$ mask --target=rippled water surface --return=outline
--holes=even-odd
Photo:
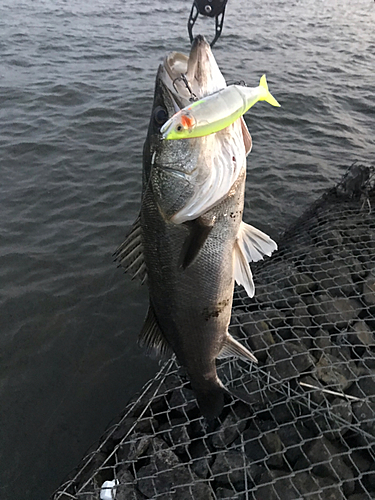
[[[168,50],[188,51],[187,21],[192,0],[2,0],[0,7],[0,349],[0,493],[3,499],[28,500],[47,498],[133,394],[155,373],[158,365],[141,355],[135,343],[147,306],[147,291],[128,279],[112,262],[111,255],[139,211],[142,145],[146,135],[157,66]],[[244,80],[254,87],[265,71],[272,92],[282,105],[280,110],[260,103],[245,117],[253,135],[253,151],[249,157],[245,218],[277,239],[277,235],[305,209],[309,203],[335,182],[354,160],[374,165],[375,96],[375,3],[369,0],[339,1],[229,0],[223,34],[215,48],[215,55],[228,81]],[[213,34],[213,21],[199,19],[195,33]]]

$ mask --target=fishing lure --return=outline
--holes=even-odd
[[[227,127],[233,123],[254,105],[259,101],[265,101],[274,106],[281,106],[268,90],[268,85],[264,74],[260,80],[259,86],[254,88],[238,85],[232,85],[192,103],[179,111],[174,115],[162,126],[161,131],[163,139],[171,140],[193,138],[205,136],[215,133]]]

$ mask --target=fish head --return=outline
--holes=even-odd
[[[169,53],[159,67],[156,78],[153,107],[147,137],[144,148],[144,189],[151,188],[160,211],[165,219],[178,224],[197,218],[221,201],[227,194],[244,166],[246,155],[241,125],[238,121],[220,132],[203,137],[172,141],[164,140],[161,129],[165,122],[195,99],[199,99],[226,87],[226,83],[214,57],[210,46],[203,36],[197,36],[193,42],[189,56],[176,52]]]

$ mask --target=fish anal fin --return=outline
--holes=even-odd
[[[144,283],[147,277],[147,271],[143,255],[142,232],[139,215],[134,223],[130,232],[123,243],[118,248],[113,255],[115,260],[119,263],[119,265],[125,269],[125,272],[129,272],[134,280],[135,277],[139,278],[142,284]]]
[[[242,359],[246,361],[250,361],[255,363],[259,363],[257,359],[248,349],[235,339],[228,333],[226,337],[225,341],[219,356],[218,357],[219,359],[225,357],[234,356]]]
[[[145,348],[147,355],[154,358],[169,359],[173,353],[171,348],[165,338],[158,324],[152,305],[150,304],[145,321],[139,336],[138,342],[141,348]]]
[[[185,226],[189,229],[189,233],[185,240],[184,244],[183,244],[180,256],[180,267],[185,269],[191,265],[197,257],[213,227],[214,219],[210,220],[209,221],[201,217],[194,220],[185,222]]]
[[[243,140],[245,148],[246,156],[251,152],[252,146],[252,139],[250,133],[243,117],[242,115],[240,119],[241,121],[241,126],[243,138]]]

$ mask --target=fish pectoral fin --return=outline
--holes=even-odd
[[[266,234],[252,226],[247,224],[242,221],[240,227],[238,235],[238,241],[243,250],[246,257],[249,262],[256,262],[262,259],[265,255],[270,256],[277,248],[277,244]]]
[[[218,357],[220,359],[225,357],[234,356],[242,359],[246,361],[251,361],[255,363],[259,363],[257,359],[248,349],[235,339],[228,333],[225,340],[223,347]]]
[[[197,257],[214,225],[214,218],[210,221],[205,220],[201,217],[199,217],[192,221],[188,221],[183,224],[189,229],[189,233],[182,247],[180,258],[180,268],[185,269],[191,265]]]
[[[115,260],[125,269],[125,272],[129,272],[132,276],[132,279],[138,277],[143,285],[147,277],[147,269],[144,260],[142,238],[141,240],[142,230],[140,222],[140,217],[138,216],[132,227],[130,232],[123,243],[118,248],[113,255]]]
[[[277,244],[267,235],[254,227],[243,222],[241,222],[240,228],[238,233],[234,251],[235,251],[234,276],[237,283],[243,285],[249,297],[253,297],[255,290],[250,267],[248,262],[256,262],[262,259],[265,255],[270,256],[277,248]]]
[[[241,122],[241,127],[243,136],[243,140],[245,148],[246,156],[249,154],[252,148],[252,139],[250,133],[243,117],[243,116],[240,118]]]
[[[252,273],[247,259],[237,239],[234,246],[234,278],[238,285],[242,285],[245,289],[249,297],[253,297],[255,292],[254,281],[253,283]]]
[[[158,324],[152,305],[150,304],[145,321],[139,336],[138,342],[141,348],[145,348],[146,354],[152,357],[166,359],[170,358],[173,352],[165,338]]]

